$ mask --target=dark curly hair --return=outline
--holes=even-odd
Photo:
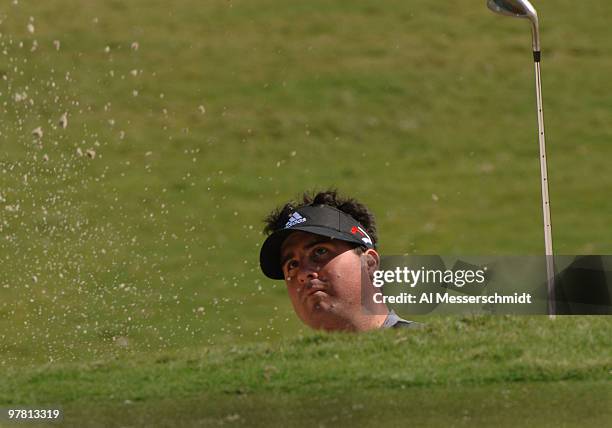
[[[360,223],[366,230],[372,241],[375,248],[378,240],[374,215],[371,213],[367,207],[354,199],[341,197],[336,189],[329,189],[329,190],[318,192],[305,192],[298,201],[289,201],[271,212],[264,220],[265,226],[263,232],[268,235],[278,230],[283,229],[288,217],[290,213],[302,207],[309,205],[327,205],[335,208],[348,214]]]

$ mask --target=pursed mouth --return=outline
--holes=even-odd
[[[308,288],[307,286],[306,290],[305,297],[308,297],[313,295],[318,292],[323,292],[327,294],[327,288],[319,285],[312,285]]]
[[[318,288],[316,289],[312,289],[308,291],[306,295],[307,297],[313,295],[318,292],[325,292],[327,294],[325,289],[322,289]]]

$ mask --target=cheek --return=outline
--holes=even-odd
[[[298,316],[303,322],[307,322],[309,318],[309,312],[303,301],[300,300],[299,295],[299,290],[297,285],[293,283],[286,283],[288,295],[292,305],[295,312]]]
[[[343,255],[332,260],[326,267],[324,274],[326,280],[332,284],[335,291],[338,295],[349,294],[353,294],[355,290],[359,291],[361,284],[361,269],[360,260],[357,255],[347,254],[343,254]]]
[[[300,285],[294,280],[293,279],[290,283],[286,281],[287,291],[290,298],[292,302],[297,302],[300,289]]]

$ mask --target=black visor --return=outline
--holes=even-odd
[[[284,228],[278,230],[269,235],[263,244],[260,253],[260,265],[264,274],[271,279],[284,279],[282,268],[280,261],[282,244],[289,234],[295,231],[303,231],[364,246],[368,248],[375,248],[374,244],[363,226],[348,214],[328,205],[318,205],[316,206],[306,206],[289,213]]]

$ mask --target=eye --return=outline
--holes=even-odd
[[[323,247],[318,247],[314,249],[314,252],[315,256],[320,257],[325,255],[329,252],[327,248]]]
[[[298,261],[294,259],[292,259],[287,262],[285,266],[288,271],[293,269],[298,267]]]

